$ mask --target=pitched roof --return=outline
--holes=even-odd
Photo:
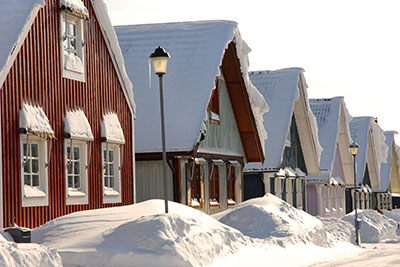
[[[159,97],[157,76],[149,72],[149,56],[157,46],[162,46],[171,56],[168,65],[167,73],[163,76],[164,98],[165,103],[166,147],[167,151],[192,151],[200,139],[202,131],[207,131],[203,122],[207,117],[207,107],[212,91],[215,87],[215,77],[221,74],[221,67],[225,50],[230,44],[234,43],[236,47],[236,55],[240,62],[240,71],[250,100],[252,113],[257,123],[258,133],[262,144],[266,136],[262,121],[262,114],[267,111],[267,105],[249,79],[247,74],[248,62],[247,54],[251,51],[241,38],[236,23],[231,21],[199,21],[197,22],[186,22],[155,24],[119,26],[115,27],[124,56],[128,72],[135,85],[135,97],[140,106],[137,111],[136,130],[136,152],[141,153],[161,152]],[[149,87],[149,74],[153,86]]]
[[[0,31],[3,35],[0,39],[0,88],[1,88],[13,63],[37,15],[39,11],[45,4],[45,0],[2,0],[0,3]],[[124,63],[121,51],[119,47],[117,38],[108,16],[106,6],[103,0],[90,1],[95,11],[97,19],[104,35],[112,59],[123,88],[126,97],[132,112],[135,113],[135,107],[133,95],[132,85],[125,70]]]
[[[295,104],[298,99],[304,101],[305,119],[309,128],[308,129],[312,142],[311,146],[315,153],[315,164],[318,168],[317,173],[319,172],[319,157],[322,150],[319,144],[317,127],[314,116],[310,110],[306,90],[305,79],[303,75],[304,70],[300,68],[288,68],[274,71],[254,71],[249,73],[251,80],[258,89],[268,103],[270,108],[269,112],[264,115],[264,126],[268,133],[268,138],[265,142],[265,160],[263,164],[257,163],[250,163],[245,166],[247,171],[268,170],[272,168],[280,168],[287,135],[290,128],[292,117],[295,111]],[[299,135],[302,135],[299,128]],[[306,160],[310,160],[311,156]],[[308,163],[307,169],[310,165]]]
[[[339,142],[339,134],[342,132],[347,138],[347,143],[343,150],[347,152],[351,139],[348,125],[352,118],[349,113],[345,105],[343,97],[334,97],[327,99],[310,99],[310,107],[317,120],[319,139],[320,143],[323,148],[320,163],[321,175],[317,178],[321,179],[323,175],[327,180],[332,174],[333,167]],[[349,153],[347,157],[341,154],[340,157],[343,162],[347,160],[351,165],[352,160]],[[345,129],[341,129],[340,123],[341,116],[344,116],[344,125]]]
[[[386,162],[388,147],[385,143],[386,138],[383,131],[376,122],[376,118],[365,116],[367,117],[354,117],[350,123],[350,130],[352,139],[360,146],[356,158],[357,167],[356,172],[356,180],[358,184],[362,184],[366,166],[368,162],[369,172],[376,172],[376,177],[371,177],[371,187],[374,189],[378,189],[380,181],[380,164]],[[371,156],[367,156],[369,152]]]

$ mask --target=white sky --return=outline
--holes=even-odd
[[[188,1],[172,0],[164,1],[154,0],[150,1],[138,0],[105,0],[108,6],[111,19],[114,25],[221,19],[239,22],[239,28],[243,38],[251,48],[250,59],[250,70],[270,70],[289,67],[301,67],[305,69],[305,75],[309,88],[309,98],[329,98],[335,96],[344,96],[348,109],[353,116],[376,116],[380,125],[384,130],[395,130],[400,132],[400,112],[399,105],[400,75],[399,71],[400,61],[400,2],[396,0],[382,0],[378,1],[362,0],[265,0],[261,1],[251,0],[216,0]]]

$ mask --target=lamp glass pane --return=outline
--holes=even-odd
[[[154,57],[152,58],[153,64],[155,74],[165,74],[167,69],[167,63],[169,58],[167,57]]]

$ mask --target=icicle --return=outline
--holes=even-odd
[[[151,61],[150,63],[151,59],[149,57],[148,62],[148,69],[149,83],[149,88],[152,88],[151,75]]]

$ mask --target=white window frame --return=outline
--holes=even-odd
[[[64,151],[65,151],[64,155],[65,159],[65,178],[66,200],[66,205],[88,204],[88,194],[89,190],[88,185],[88,142],[86,141],[71,139],[65,139],[65,147]],[[68,169],[70,160],[74,160],[72,152],[71,157],[72,159],[68,158],[68,153],[67,149],[71,146],[71,140],[72,142],[72,147],[79,147],[80,169],[80,188],[69,187],[68,180]]]
[[[122,194],[121,187],[121,144],[112,143],[106,142],[102,142],[102,177],[103,199],[103,203],[122,203],[121,192]],[[104,183],[105,181],[105,171],[104,169],[106,161],[104,157],[104,151],[106,151],[113,150],[114,152],[114,188],[106,187]]]
[[[84,82],[85,82],[85,67],[84,38],[84,29],[83,25],[84,23],[84,19],[78,17],[71,14],[67,12],[63,11],[60,16],[60,23],[61,41],[60,39],[61,44],[62,72],[62,77]],[[75,56],[79,58],[82,62],[83,68],[82,72],[77,70],[67,69],[65,65],[65,54],[70,52],[64,48],[64,38],[68,38],[66,32],[66,25],[67,21],[72,22],[76,25],[75,30],[76,28],[76,54]]]
[[[22,207],[44,206],[48,206],[48,176],[46,163],[47,157],[47,139],[40,138],[34,135],[30,134],[20,134],[20,155],[21,177],[21,193]],[[29,144],[38,144],[39,156],[39,185],[35,186],[25,185],[30,188],[28,193],[28,188],[25,187],[24,170],[24,164],[25,160],[23,146],[28,143]]]

